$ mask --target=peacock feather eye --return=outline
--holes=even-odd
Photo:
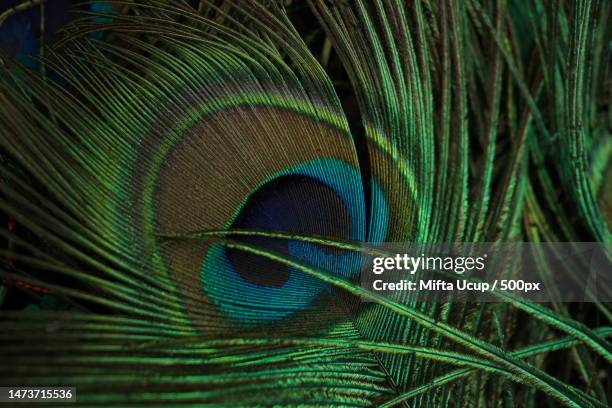
[[[365,215],[362,186],[349,134],[337,126],[301,112],[279,107],[262,105],[254,107],[233,107],[209,114],[196,120],[178,143],[168,150],[156,175],[152,202],[156,230],[184,234],[196,231],[231,229],[249,229],[324,236],[359,241],[365,238]],[[276,320],[308,306],[320,292],[324,285],[294,269],[215,246],[178,244],[166,246],[163,251],[165,262],[171,274],[176,274],[178,282],[200,280],[202,295],[233,319],[252,321]],[[334,254],[310,244],[256,238],[249,241],[322,267],[334,265],[337,273],[349,277],[355,277],[360,267],[355,254]],[[275,305],[270,312],[263,311],[256,317],[249,316],[246,310],[260,308],[270,302]],[[286,143],[288,135],[299,144]],[[347,257],[355,258],[354,262],[346,262]]]

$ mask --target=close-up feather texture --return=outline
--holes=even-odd
[[[360,286],[362,255],[380,244],[394,242],[427,243],[612,242],[612,110],[612,2],[605,0],[293,0],[113,0],[82,2],[63,0],[10,0],[0,8],[0,387],[76,387],[77,400],[67,406],[112,406],[513,407],[607,407],[612,397],[612,310],[609,302],[533,302],[507,297],[493,303],[417,298],[410,291],[393,300]],[[554,271],[541,264],[541,280],[554,279]]]

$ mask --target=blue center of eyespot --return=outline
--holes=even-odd
[[[231,229],[252,229],[272,231],[284,231],[308,235],[316,234],[321,236],[350,238],[351,234],[351,225],[348,212],[342,199],[331,187],[315,178],[298,174],[277,177],[251,195],[232,225]],[[289,278],[291,268],[257,255],[234,249],[226,249],[225,253],[234,269],[243,279],[258,285],[279,288],[286,284]],[[291,254],[290,246],[295,249],[297,242],[263,237],[245,237],[241,241],[287,255]],[[322,253],[339,253],[332,248],[324,246],[314,246]]]
[[[365,238],[365,212],[362,185],[358,171],[343,161],[327,158],[309,161],[287,169],[277,175],[250,195],[229,227],[325,236],[362,242]],[[307,307],[328,285],[298,270],[253,254],[214,245],[209,250],[201,267],[200,273],[205,293],[229,316],[241,321],[254,323],[277,320]],[[296,240],[284,240],[258,237],[240,239],[245,242],[285,255],[299,259],[310,265],[321,268],[346,278],[353,278],[358,275],[361,264],[360,254]]]

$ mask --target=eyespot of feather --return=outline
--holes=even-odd
[[[307,235],[317,235],[359,241],[365,239],[365,222],[363,202],[360,198],[360,191],[354,189],[359,181],[359,173],[348,164],[338,160],[326,158],[314,160],[286,169],[251,194],[229,226],[233,229],[251,229],[281,231]],[[230,317],[244,322],[255,323],[280,319],[305,308],[317,298],[327,287],[324,283],[297,270],[255,255],[215,245],[208,251],[200,273],[204,292]],[[241,240],[290,257],[294,257],[347,278],[357,277],[361,263],[359,254],[347,251],[332,250],[320,245],[294,240],[289,241],[256,237]]]

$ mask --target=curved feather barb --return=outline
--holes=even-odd
[[[497,304],[388,298],[359,285],[362,262],[383,242],[610,242],[611,168],[609,93],[611,6],[608,2],[581,0],[571,2],[354,0],[334,2],[105,0],[82,3],[33,1],[17,2],[0,11],[0,39],[0,150],[1,182],[0,386],[77,388],[76,406],[499,406],[608,406],[612,382],[606,374],[612,361],[610,305],[604,302],[537,304],[497,292]],[[555,276],[546,265],[537,265],[544,280]]]

